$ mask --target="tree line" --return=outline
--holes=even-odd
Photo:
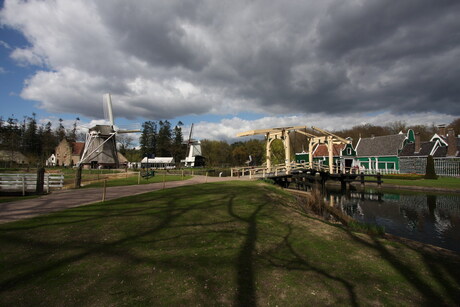
[[[30,164],[43,164],[46,160],[55,150],[60,141],[66,138],[71,141],[75,141],[83,136],[76,129],[80,118],[76,118],[71,129],[66,129],[63,124],[63,120],[59,118],[59,123],[57,127],[53,128],[51,122],[47,122],[46,124],[38,125],[35,112],[30,116],[25,116],[22,121],[12,117],[6,119],[0,118],[0,150],[4,150],[8,152],[12,155],[16,152],[20,152],[29,158]]]
[[[71,128],[65,128],[61,118],[57,127],[53,127],[51,122],[39,125],[36,119],[36,113],[26,117],[21,120],[11,117],[4,119],[0,116],[0,150],[5,150],[11,152],[20,152],[27,156],[32,165],[37,164],[44,164],[47,158],[54,152],[56,147],[64,138],[71,142],[78,141],[84,141],[85,135],[77,129],[80,118],[76,118]],[[183,123],[179,121],[174,127],[168,120],[147,121],[142,124],[142,130],[137,149],[132,135],[117,135],[118,150],[130,161],[140,161],[144,156],[173,157],[177,165],[184,159],[187,153],[187,146],[182,131]],[[201,139],[202,153],[206,160],[207,167],[223,167],[247,165],[261,165],[265,160],[265,141],[261,139],[254,139],[234,142],[230,144],[226,141]],[[428,141],[437,131],[436,125],[409,125],[399,120],[383,126],[367,124],[359,125],[347,129],[330,131],[342,137],[351,137],[355,146],[360,137],[367,137],[394,134],[411,129],[420,133],[421,141]],[[273,163],[284,163],[284,150],[281,141],[272,143]],[[297,134],[290,140],[293,147],[293,153],[309,149],[303,135]],[[448,127],[453,127],[456,133],[460,133],[460,117],[448,124]]]

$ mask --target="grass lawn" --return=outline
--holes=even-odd
[[[440,177],[436,180],[428,179],[408,180],[402,179],[390,179],[384,177],[383,180],[384,181],[383,185],[388,184],[396,185],[413,186],[425,187],[436,188],[446,188],[460,190],[460,178],[448,177]]]
[[[185,306],[233,305],[242,306],[303,306],[334,305],[347,306],[414,305],[457,305],[460,300],[460,257],[427,251],[423,252],[399,243],[346,231],[342,228],[299,213],[293,198],[275,187],[259,182],[227,182],[205,184],[164,190],[76,208],[32,219],[0,225],[0,306],[54,306],[83,305],[106,306],[110,305]]]
[[[163,175],[159,176],[156,176],[148,178],[141,178],[139,184],[143,184],[156,183],[166,181],[164,182],[175,181],[186,180],[192,178],[192,176],[186,176],[182,177],[181,175],[168,175],[164,176]],[[117,186],[136,185],[138,184],[138,176],[132,176],[127,178],[111,179],[107,181],[107,187]],[[93,183],[82,186],[84,188],[88,188],[103,187],[103,181],[99,181]]]

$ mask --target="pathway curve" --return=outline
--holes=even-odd
[[[92,203],[98,202],[102,200],[102,188],[90,188],[86,189],[53,191],[53,193],[36,198],[4,203],[0,203],[0,223],[5,223],[36,216],[43,214]],[[106,190],[106,200],[107,200],[159,190],[163,188],[163,182],[157,183],[127,186],[109,187]],[[238,180],[248,180],[247,178],[225,177],[220,178],[216,177],[195,176],[187,180],[165,182],[165,188],[169,188],[212,182]]]

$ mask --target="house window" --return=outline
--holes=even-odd
[[[347,155],[351,155],[352,153],[351,148],[347,148],[347,152],[346,150],[347,154]]]
[[[387,165],[387,169],[395,169],[395,163],[393,162],[388,162]]]

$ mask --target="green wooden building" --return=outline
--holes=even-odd
[[[399,134],[382,136],[376,136],[368,138],[360,138],[356,146],[356,152],[355,165],[362,171],[366,173],[375,173],[379,172],[383,174],[388,173],[399,173],[400,167],[398,155],[405,145],[409,143],[413,143],[415,140],[415,136],[413,130],[409,129],[406,134],[400,132]]]

